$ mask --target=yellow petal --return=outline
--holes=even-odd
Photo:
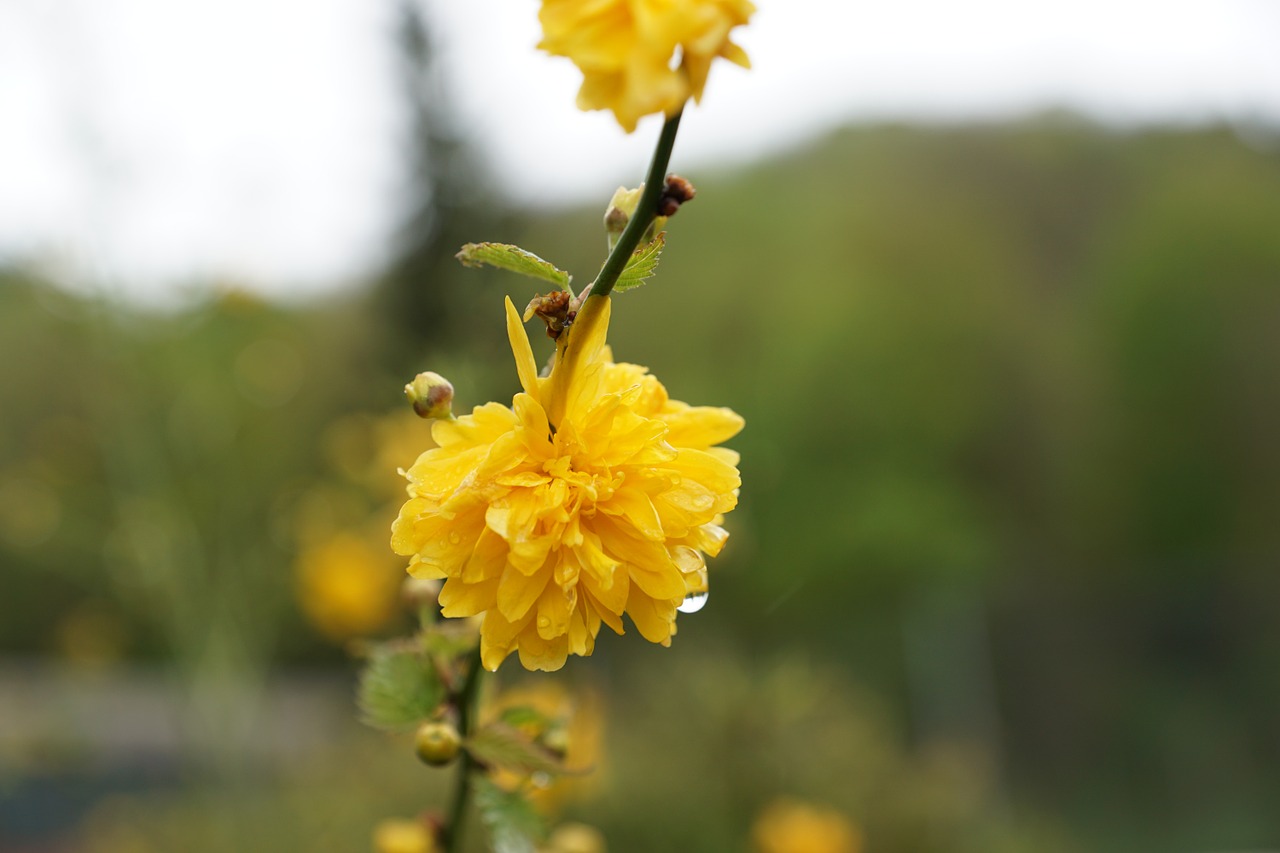
[[[625,487],[620,489],[607,501],[597,506],[599,510],[617,518],[619,522],[627,524],[642,537],[649,540],[659,542],[665,539],[662,523],[652,501],[639,488],[629,488]]]
[[[544,401],[548,417],[552,425],[558,428],[566,413],[580,411],[585,416],[587,406],[583,405],[584,396],[588,403],[594,399],[593,388],[589,388],[592,371],[598,376],[603,364],[601,357],[606,338],[611,310],[610,297],[589,296],[579,311],[574,323],[558,342],[556,357],[546,389]]]
[[[732,410],[724,407],[690,407],[681,411],[662,416],[669,426],[667,441],[674,446],[703,449],[722,443],[741,431],[745,423],[742,417]]]
[[[494,605],[499,583],[497,579],[486,581],[476,584],[469,584],[455,577],[449,579],[442,588],[439,597],[442,615],[450,618],[473,616],[491,609]]]
[[[576,605],[578,596],[575,588],[566,590],[554,584],[547,584],[538,600],[536,624],[536,629],[540,637],[548,640],[567,634],[571,615]]]
[[[472,553],[461,572],[460,577],[464,582],[473,583],[500,577],[505,569],[508,549],[506,541],[485,526],[480,533]]]
[[[589,656],[594,649],[595,637],[599,630],[600,620],[593,610],[588,610],[589,605],[584,602],[580,602],[579,606],[572,611],[567,633],[569,653],[582,656]]]
[[[590,593],[592,598],[599,604],[602,617],[607,613],[619,615],[624,611],[631,585],[629,575],[624,572],[618,572],[611,580],[610,584],[606,586],[599,582],[593,575],[583,575],[581,579],[581,585]],[[610,621],[611,626],[615,623]]]
[[[518,650],[521,663],[527,670],[556,671],[564,666],[568,652],[568,638],[564,634],[548,640],[542,638],[528,625],[518,637]]]
[[[507,620],[497,610],[490,610],[485,614],[481,629],[481,655],[483,667],[491,671],[496,671],[501,663],[514,649],[517,637],[531,619],[528,615],[514,623]]]
[[[539,390],[537,378],[538,371],[530,343],[519,314],[508,296],[505,300],[507,330],[520,382],[525,392],[537,400]]]
[[[633,587],[627,603],[627,614],[645,639],[651,642],[669,645],[674,626],[676,607],[674,602],[655,600],[637,588]]]
[[[497,590],[496,601],[499,612],[507,619],[513,622],[525,616],[547,586],[551,575],[550,571],[540,571],[527,575],[509,564],[503,574]]]

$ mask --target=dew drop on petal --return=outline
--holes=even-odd
[[[681,604],[677,606],[677,610],[682,613],[695,613],[702,609],[706,604],[709,597],[709,593],[705,591],[701,592],[692,592],[686,595]]]
[[[456,545],[460,544],[462,537],[460,532],[456,530],[451,530],[448,534],[448,540],[451,544]]]
[[[537,624],[540,629],[545,629],[550,627],[551,623],[550,617],[545,615],[540,615],[537,620]]]
[[[703,494],[694,498],[692,502],[696,510],[706,510],[711,508],[714,503],[714,499],[711,495]]]

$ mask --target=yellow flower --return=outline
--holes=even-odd
[[[622,634],[624,611],[647,640],[669,646],[677,608],[688,593],[705,589],[705,559],[719,553],[728,535],[717,521],[737,503],[737,453],[714,446],[739,432],[743,420],[728,408],[694,407],[668,398],[665,388],[640,365],[614,364],[605,342],[610,310],[609,297],[590,297],[567,333],[560,336],[551,375],[541,379],[518,312],[507,299],[507,327],[523,392],[515,395],[511,409],[491,402],[458,419],[433,423],[434,448],[423,453],[407,473],[409,497],[392,528],[392,548],[410,558],[409,571],[413,576],[447,579],[439,595],[443,614],[452,618],[483,614],[481,649],[484,666],[493,671],[514,650],[527,669],[559,670],[569,654],[590,655],[602,622]]]
[[[861,832],[840,813],[830,809],[816,807],[794,800],[782,799],[774,802],[762,813],[753,826],[752,836],[758,853],[859,853],[863,846]]]
[[[433,853],[437,848],[427,826],[420,820],[388,819],[380,822],[374,830],[373,839],[373,853]]]
[[[550,835],[545,844],[537,849],[537,853],[606,853],[605,837],[595,828],[586,824],[574,822],[559,825]]]
[[[544,0],[539,15],[544,35],[539,47],[552,54],[570,58],[585,75],[578,97],[578,106],[585,110],[610,109],[627,133],[633,131],[640,117],[654,113],[674,114],[690,96],[700,101],[711,63],[720,56],[746,68],[750,63],[744,51],[728,39],[733,27],[746,23],[756,7],[747,0]],[[682,66],[671,67],[678,49]]]
[[[396,611],[398,593],[402,578],[388,558],[384,558],[385,552],[352,533],[339,533],[300,554],[296,567],[296,579],[299,602],[306,616],[320,631],[333,640],[340,641],[372,634],[388,622]]]

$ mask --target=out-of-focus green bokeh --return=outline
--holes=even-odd
[[[682,616],[673,649],[605,635],[591,660],[571,660],[562,678],[600,694],[605,744],[597,788],[568,814],[603,827],[613,850],[747,851],[754,816],[782,794],[838,807],[865,833],[867,851],[1225,851],[1280,844],[1280,244],[1280,162],[1275,149],[1222,129],[1156,129],[1120,134],[1058,114],[1007,126],[854,128],[745,169],[689,173],[700,194],[674,218],[657,280],[616,300],[611,338],[616,358],[649,365],[676,398],[740,411],[743,494],[703,612]],[[422,234],[378,282],[312,305],[270,305],[224,282],[182,308],[150,309],[68,291],[19,266],[0,270],[0,851],[362,850],[377,820],[442,805],[450,774],[418,766],[408,742],[361,729],[351,695],[355,666],[338,628],[309,612],[297,567],[308,549],[343,531],[378,542],[395,511],[394,469],[427,445],[427,426],[395,420],[403,383],[423,368],[451,377],[461,407],[508,398],[517,387],[500,311],[504,293],[522,305],[534,288],[514,276],[453,266],[456,244],[479,238],[518,243],[589,281],[604,257],[599,208],[558,214],[427,203]],[[423,146],[442,163],[460,150],[436,135]],[[370,575],[400,571],[389,550]]]

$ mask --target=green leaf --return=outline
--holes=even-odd
[[[383,646],[374,650],[361,675],[358,690],[358,703],[366,724],[383,729],[403,729],[408,728],[429,717],[444,699],[444,689],[434,668],[419,652]]]
[[[566,770],[561,761],[545,747],[532,741],[526,735],[504,723],[493,723],[478,731],[467,740],[465,747],[475,759],[486,765],[528,774],[538,772],[563,776]]]
[[[660,232],[652,241],[636,250],[628,260],[614,287],[614,291],[625,291],[639,286],[646,283],[648,279],[654,275],[663,249],[665,245],[665,232]]]
[[[470,267],[492,266],[554,283],[561,289],[567,289],[571,278],[569,274],[537,256],[515,245],[485,242],[487,243],[469,243],[463,246],[456,256],[463,265]]]
[[[476,630],[469,624],[469,620],[457,619],[448,619],[434,624],[423,631],[421,637],[423,649],[430,655],[444,659],[459,658],[473,651],[479,641]]]
[[[500,717],[503,723],[511,727],[533,726],[541,730],[549,728],[557,722],[545,714],[530,706],[521,705],[505,709],[501,713]]]
[[[478,776],[475,780],[476,804],[482,819],[490,834],[494,853],[533,853],[536,843],[542,840],[546,833],[545,821],[537,812],[527,798],[518,792],[507,791],[485,778]]]

